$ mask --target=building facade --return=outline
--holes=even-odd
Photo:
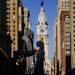
[[[7,15],[7,19],[6,17],[7,23],[6,21],[7,29],[7,34],[10,34],[11,40],[13,41],[11,47],[11,57],[13,57],[13,51],[17,51],[18,49],[18,34],[19,28],[18,30],[19,26],[18,27],[19,23],[19,19],[18,21],[19,17],[18,15],[19,9],[18,11],[19,5],[19,0],[15,1],[16,0],[7,0],[7,6],[6,4],[7,11],[6,9]]]
[[[23,32],[22,31],[23,27],[22,29],[23,19],[23,14],[22,16],[23,12],[23,8],[22,3],[20,0],[18,10],[19,22],[18,21],[19,25],[19,32]]]
[[[57,18],[55,19],[54,28],[54,75],[58,75],[57,74],[59,71],[59,64],[58,66],[59,62],[58,55],[57,44],[58,46],[57,39]]]
[[[25,7],[23,10],[23,16],[25,28],[31,29],[30,28],[30,20],[29,22],[30,13],[28,9],[28,8]]]
[[[2,25],[6,25],[5,26],[4,32],[6,28],[6,34],[9,35],[10,35],[10,39],[12,40],[11,47],[11,57],[13,57],[13,52],[18,50],[18,38],[19,24],[19,12],[18,14],[19,10],[19,6],[21,1],[19,0],[14,1],[16,0],[1,0],[0,5],[1,5],[0,9],[1,7],[1,13],[0,11],[1,15],[1,23],[3,24],[1,24],[4,29],[4,26]]]
[[[70,14],[71,20],[70,18],[71,28],[71,66],[73,70],[75,67],[75,0],[70,0]]]
[[[54,45],[56,45],[55,54],[55,60],[57,64],[56,67],[58,67],[58,71],[56,72],[59,72],[54,74],[57,75],[55,74],[59,75],[61,74],[61,68],[62,62],[61,57],[62,59],[61,52],[62,54],[61,49],[61,37],[60,39],[61,35],[61,28],[60,30],[61,26],[60,28],[61,24],[61,18],[60,20],[61,12],[64,11],[69,11],[70,9],[70,0],[58,0],[57,11],[57,19],[55,23],[57,24],[55,24],[56,26],[56,32],[55,30],[56,35],[55,38],[56,36],[55,42],[58,42]],[[56,59],[57,59],[57,60],[56,61]]]
[[[61,34],[60,38],[61,40],[61,73],[62,75],[68,73],[70,71],[71,67],[71,34],[70,29],[71,31],[70,26],[70,12],[68,11],[63,11],[61,12],[60,21],[60,28],[61,32],[60,30]]]

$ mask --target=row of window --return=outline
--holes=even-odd
[[[73,5],[75,5],[75,2],[73,2]]]
[[[68,0],[68,2],[64,1],[66,2],[62,2],[62,6],[69,6],[70,5]]]
[[[13,20],[13,23],[15,23],[15,20]],[[7,23],[10,23],[10,21],[7,21]]]
[[[6,9],[9,10],[11,9],[7,7]],[[15,10],[15,7],[13,7],[13,10]]]
[[[65,48],[66,46],[66,48],[70,48],[70,44],[66,44]]]
[[[13,39],[13,48],[15,51],[15,33],[13,35],[14,38]],[[11,3],[7,3],[7,6],[9,6],[5,9],[10,10],[10,6],[9,8],[10,4]],[[15,10],[15,3],[13,3],[13,10]],[[10,11],[8,11],[7,14],[10,15]],[[10,30],[10,25],[8,26],[9,30],[8,28],[9,32],[10,32],[9,28]],[[13,32],[15,32],[15,30],[16,29],[13,29]],[[15,15],[15,12],[13,12],[13,15]],[[7,17],[7,19],[10,19],[10,17]],[[13,23],[15,23],[15,20],[13,20]],[[10,21],[7,21],[7,23],[10,23]],[[14,24],[13,27],[14,28],[15,28],[15,26]],[[9,1],[11,0],[6,0]]]
[[[75,11],[73,11],[73,14],[75,14]]]
[[[15,51],[15,41],[16,37],[15,39],[15,33],[13,33],[13,48]]]
[[[75,14],[75,10],[74,12],[75,9],[75,6],[73,8],[73,14]],[[75,5],[75,1],[74,3],[73,1],[73,5]],[[70,51],[70,49],[67,49],[67,51]],[[75,25],[72,26],[75,28]],[[75,39],[73,40],[75,43]],[[75,16],[72,17],[75,18]],[[72,22],[75,23],[75,21]],[[75,30],[72,31],[75,32]],[[75,37],[75,35],[73,35],[74,37]],[[75,52],[75,47],[74,49]],[[75,44],[73,45],[75,46]]]
[[[71,51],[71,49],[66,49],[66,51]]]
[[[75,6],[74,5],[73,9],[74,11],[75,10]],[[75,11],[73,12],[74,14]]]
[[[64,41],[67,43],[71,42],[70,41],[70,38],[69,40]]]
[[[8,2],[7,1],[7,6],[10,6],[10,3]],[[12,6],[15,6],[15,3],[11,3],[14,5]]]
[[[15,41],[13,41],[13,48],[15,51]],[[14,37],[14,39],[15,39],[15,38]]]
[[[45,22],[46,25],[49,25],[47,24],[49,23]],[[41,23],[41,25],[44,25],[44,23]],[[38,22],[38,26],[40,23],[41,22]]]
[[[69,22],[65,22],[66,25],[70,25],[70,23]]]
[[[69,25],[68,27],[65,27],[65,30],[70,30],[70,29]]]
[[[7,24],[7,28],[10,28],[12,26],[8,25]],[[13,28],[15,28],[15,25],[13,25]]]
[[[11,32],[9,28],[7,28],[8,32]],[[13,32],[15,32],[15,29],[13,29]]]
[[[75,43],[75,38],[74,41]]]

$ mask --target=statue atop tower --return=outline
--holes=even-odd
[[[44,4],[43,0],[42,0],[41,4],[42,8]]]

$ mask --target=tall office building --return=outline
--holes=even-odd
[[[57,44],[58,46],[57,39],[57,16],[54,23],[54,75],[58,75],[57,74],[59,71],[58,72],[59,68],[58,63],[59,63],[58,59],[58,55]]]
[[[30,28],[30,20],[29,22],[30,13],[28,9],[28,8],[25,7],[23,10],[23,15],[25,28],[31,29]]]
[[[58,71],[57,75],[60,75],[61,71],[61,65],[62,65],[61,61],[62,63],[61,56],[62,58],[61,53],[61,40],[60,35],[61,37],[61,33],[60,30],[61,32],[60,26],[61,26],[60,22],[61,18],[60,20],[61,12],[64,11],[69,11],[70,9],[69,10],[70,2],[69,0],[58,0],[57,13],[57,20],[56,25],[57,23],[56,27],[57,29],[56,33],[57,31],[56,35],[57,41],[55,40],[57,42],[56,45],[57,45],[56,50],[59,50],[55,52],[58,52],[56,53],[55,53],[57,58],[56,62],[58,62],[58,69],[59,73]],[[57,56],[57,54],[58,54],[58,55]]]
[[[71,28],[71,65],[72,69],[75,68],[75,0],[70,0],[71,4],[70,2],[70,14],[71,20],[70,18]]]
[[[61,12],[60,21],[60,29],[61,37],[60,35],[61,43],[61,75],[65,75],[64,74],[69,72],[71,68],[71,38],[70,25],[70,12],[68,11],[63,11]]]
[[[7,43],[8,43],[7,39],[8,41],[7,36],[9,35],[6,35],[6,30],[7,32],[6,27],[6,21],[7,23],[6,18],[6,14],[7,16],[6,9],[7,9],[6,6],[6,0],[0,0],[0,45],[3,49],[5,53],[6,52],[8,54],[10,54],[10,48],[7,47],[9,47]]]
[[[6,21],[7,31],[8,29],[7,34],[10,34],[11,40],[13,41],[11,47],[11,55],[13,58],[13,51],[17,51],[18,49],[18,38],[19,24],[19,6],[20,0],[6,0],[6,9],[7,7],[6,11],[7,15],[6,13]]]
[[[22,2],[20,0],[18,10],[19,22],[18,21],[19,25],[19,32],[23,32],[22,31],[23,27],[22,29],[23,18],[23,14],[22,16],[23,11]]]
[[[1,10],[0,8],[1,12],[0,10],[1,15],[0,13],[1,17],[1,24],[4,29],[4,25],[6,26],[6,28],[7,32],[6,30],[7,35],[9,34],[12,41],[11,48],[11,57],[13,57],[13,51],[17,51],[18,49],[18,38],[19,24],[19,12],[18,14],[19,10],[19,6],[20,0],[0,0],[1,2],[0,1],[1,8],[0,6]],[[5,30],[4,30],[4,31],[5,31]]]

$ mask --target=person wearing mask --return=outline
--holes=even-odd
[[[22,38],[23,42],[23,49],[24,50],[20,51],[20,56],[19,56],[17,61],[16,64],[17,65],[19,65],[18,72],[19,75],[28,75],[26,74],[31,75],[34,73],[35,58],[34,56],[36,52],[37,53],[39,51],[39,47],[35,48],[34,49],[33,42],[34,34],[32,30],[28,29],[25,29],[24,32],[24,34]]]

